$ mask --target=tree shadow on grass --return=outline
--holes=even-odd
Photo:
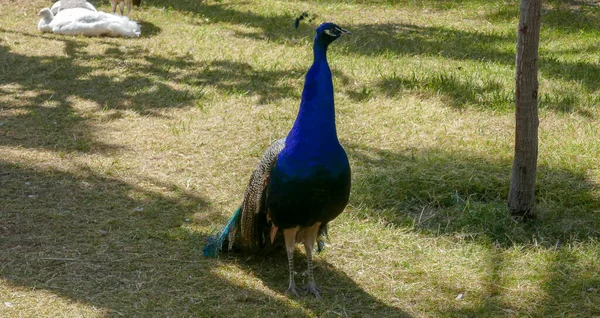
[[[272,316],[290,315],[299,316],[313,315],[338,316],[343,312],[365,314],[372,312],[385,316],[407,316],[399,310],[385,305],[364,291],[342,272],[323,261],[317,261],[317,277],[321,280],[326,301],[332,300],[332,306],[309,298],[297,300],[301,306],[292,306],[285,300],[265,294],[228,277],[218,266],[233,263],[202,257],[205,235],[189,229],[187,224],[196,217],[226,222],[219,213],[214,210],[203,196],[151,179],[143,180],[143,187],[95,174],[85,168],[70,173],[52,169],[33,168],[19,163],[0,162],[0,199],[3,203],[0,209],[0,277],[7,286],[24,287],[28,290],[46,290],[77,302],[91,305],[109,316],[196,316],[231,317],[250,310]],[[284,290],[287,279],[286,256],[276,255],[252,260],[234,261],[234,265],[257,276],[277,292]],[[8,300],[19,305],[20,299]]]
[[[70,107],[68,97],[73,96],[92,101],[100,108],[105,107],[121,107],[149,113],[154,109],[177,107],[196,98],[192,92],[173,88],[166,84],[171,78],[169,73],[160,72],[160,66],[152,66],[145,70],[153,73],[139,72],[140,64],[135,59],[144,54],[150,53],[135,44],[129,47],[102,40],[102,44],[108,46],[102,54],[89,54],[86,49],[88,45],[87,39],[76,39],[68,38],[58,35],[44,35],[43,38],[48,40],[51,46],[63,45],[66,56],[27,56],[10,52],[10,46],[0,46],[4,62],[12,66],[13,72],[9,72],[1,79],[0,84],[18,84],[22,90],[50,91],[53,95],[53,100],[59,102],[61,106]],[[108,70],[118,67],[122,69],[121,75],[98,74],[94,72],[100,68],[84,65],[90,61],[95,61]],[[14,31],[22,36],[40,37],[39,36]],[[159,80],[152,81],[148,78],[155,76]],[[8,33],[12,31],[2,30]]]
[[[300,90],[294,85],[301,81],[305,70],[260,70],[247,63],[223,60],[209,61],[197,61],[189,55],[166,58],[152,54],[142,47],[134,45],[124,46],[108,41],[100,41],[106,48],[102,54],[90,54],[87,50],[88,43],[84,40],[75,39],[52,35],[45,35],[51,46],[63,45],[65,56],[27,56],[12,52],[9,46],[0,44],[0,63],[10,66],[0,79],[0,85],[3,95],[0,99],[0,108],[5,109],[0,115],[0,144],[27,147],[79,152],[110,151],[119,147],[95,141],[93,137],[90,118],[101,117],[108,111],[116,112],[115,118],[124,112],[133,112],[142,115],[160,116],[161,109],[202,106],[206,88],[213,88],[221,93],[257,96],[257,103],[262,104],[288,98],[299,98]],[[117,75],[103,74],[116,68],[121,70]],[[85,109],[80,108],[82,101],[88,103]],[[100,66],[87,66],[93,60]],[[24,36],[34,36],[24,33],[18,33]]]
[[[349,54],[367,55],[398,54],[413,56],[439,56],[458,61],[470,60],[487,63],[499,63],[508,67],[514,67],[516,34],[504,34],[492,31],[488,32],[468,31],[445,27],[433,26],[425,27],[411,24],[393,23],[380,23],[376,24],[359,24],[346,26],[354,32],[350,40],[336,42],[337,50]],[[237,36],[280,43],[294,46],[305,45],[312,39],[314,32],[310,26],[303,24],[299,30],[292,29],[291,24],[295,17],[294,13],[286,12],[276,16],[268,16],[255,13],[238,11],[233,5],[220,4],[190,5],[177,5],[168,3],[175,8],[196,13],[208,18],[211,23],[229,23],[255,27],[259,31],[235,31]],[[600,66],[586,61],[564,61],[554,57],[559,52],[546,52],[542,50],[539,65],[542,75],[559,80],[581,83],[583,87],[593,91],[599,89]],[[577,95],[566,92],[551,96],[542,92],[540,103],[542,107],[561,112],[571,112],[576,111],[587,117],[592,115],[576,106],[581,102]],[[492,106],[507,109],[512,100],[504,92],[492,83],[491,87],[486,84],[480,88],[491,96],[475,102],[485,108]],[[456,94],[450,94],[451,105],[461,105],[464,99],[471,101],[473,96],[482,94],[477,86],[466,87],[469,92],[465,97],[453,98]],[[553,17],[563,17],[562,6],[558,6],[547,13],[548,23],[553,23]],[[435,77],[421,86],[429,92],[429,88],[435,89],[437,85]],[[592,51],[595,44],[591,43],[588,47],[581,51]],[[383,79],[381,84],[386,85],[387,79]],[[596,22],[590,21],[585,25],[591,25]],[[567,28],[568,23],[559,27]]]
[[[374,56],[385,54],[398,54],[412,56],[421,56],[442,57],[458,61],[470,60],[485,63],[497,63],[513,69],[515,52],[516,34],[505,34],[493,31],[485,32],[460,30],[447,27],[431,26],[425,27],[413,24],[393,23],[379,23],[375,24],[359,24],[346,26],[353,32],[353,36],[336,44],[336,51],[351,54]],[[236,10],[234,6],[220,3],[189,6],[172,4],[177,9],[196,13],[209,19],[210,23],[230,23],[253,27],[259,30],[247,31],[235,30],[236,36],[265,41],[271,41],[292,46],[307,45],[315,34],[309,25],[301,25],[299,30],[292,29],[291,24],[295,17],[293,13],[287,12],[274,16]],[[410,78],[402,79],[404,87],[418,85],[420,89],[428,93],[439,93],[440,85],[450,90],[443,91],[452,107],[463,107],[473,105],[489,108],[506,110],[512,107],[512,90],[506,90],[491,81],[476,86],[474,79],[447,81],[435,75],[430,78],[419,78],[425,82],[410,83]],[[546,52],[542,50],[539,65],[540,71],[544,76],[558,80],[579,83],[585,88],[593,91],[599,89],[600,66],[586,61],[565,61],[555,57],[559,52]],[[590,112],[577,106],[583,102],[576,93],[567,91],[554,94],[540,93],[540,107],[564,113],[577,112],[586,117],[593,117]],[[398,84],[393,84],[394,78],[384,78],[376,86],[385,89]],[[349,91],[350,98],[356,99],[364,98],[364,94]],[[580,49],[584,51],[592,51],[595,44],[591,43],[589,47]],[[444,73],[438,76],[449,78],[453,75]],[[460,94],[452,90],[458,87]],[[594,104],[590,100],[586,104]]]
[[[188,287],[187,292],[197,297],[191,290],[196,283],[186,275],[198,276],[199,280],[211,278],[207,266],[192,262],[200,257],[201,235],[186,235],[181,226],[196,212],[214,214],[203,197],[154,180],[147,180],[156,191],[147,189],[92,173],[83,168],[75,174],[49,169],[31,168],[20,164],[0,162],[0,199],[3,203],[0,209],[0,227],[2,234],[0,253],[0,276],[12,285],[45,290],[85,303],[129,316],[150,308],[156,308],[156,312],[168,313],[179,309],[164,301],[178,288]],[[191,299],[174,299],[174,303],[192,304]],[[185,275],[181,275],[181,264],[186,264]]]
[[[494,31],[485,32],[461,30],[448,27],[432,26],[423,26],[401,23],[378,23],[376,24],[358,24],[345,26],[353,32],[352,36],[336,43],[336,53],[341,54],[351,54],[373,56],[388,54],[441,57],[458,61],[477,61],[483,63],[497,63],[514,69],[516,34],[505,34]],[[202,4],[195,2],[156,1],[149,5],[172,7],[177,10],[192,12],[208,19],[210,23],[228,23],[252,27],[258,30],[244,31],[234,30],[236,36],[262,41],[269,41],[296,47],[309,44],[315,32],[310,26],[302,24],[299,30],[293,29],[292,24],[298,12],[284,12],[278,15],[262,15],[254,12],[237,10],[235,5],[218,3]],[[452,107],[459,108],[472,106],[505,111],[513,107],[512,89],[507,90],[492,80],[484,80],[480,85],[477,80],[470,77],[462,79],[445,71],[428,77],[407,78],[390,77],[381,79],[372,88],[366,87],[365,91],[384,91],[388,94],[397,87],[416,89],[429,94],[443,94]],[[585,88],[593,91],[600,88],[600,66],[586,61],[565,61],[555,57],[558,52],[546,52],[542,50],[539,65],[540,71],[544,76],[558,80],[579,83]],[[576,112],[586,117],[594,117],[589,111],[578,106],[582,103],[593,105],[595,101],[582,101],[579,94],[566,90],[555,94],[540,92],[540,107],[564,113]],[[359,101],[369,97],[369,93],[347,90],[348,97]],[[595,44],[591,43],[581,51],[593,51]]]
[[[435,74],[424,73],[420,74],[416,72],[405,76],[396,74],[382,78],[373,84],[376,91],[391,98],[409,93],[423,94],[427,96],[440,96],[446,106],[459,110],[474,107],[483,109],[499,111],[508,111],[514,109],[514,91],[505,89],[504,84],[492,78],[475,79],[470,73],[458,71],[454,72],[442,72]],[[580,99],[576,92],[569,90],[539,94],[539,109],[546,109],[561,113],[576,113],[587,118],[595,118],[594,114],[588,110],[580,107]],[[363,101],[371,97],[373,91],[369,90],[367,94],[362,94],[349,90],[345,92],[354,101]]]
[[[561,249],[555,252],[548,268],[548,273],[549,279],[545,281],[543,288],[547,291],[546,306],[540,310],[544,317],[556,316],[558,312],[579,313],[583,317],[592,317],[597,316],[600,312],[600,277],[597,266],[582,258],[588,257],[593,259],[598,257],[598,250],[589,250],[582,253],[575,253],[571,250],[565,249]],[[557,295],[570,295],[574,300],[567,304],[558,300]]]
[[[97,69],[83,64],[90,60],[98,60],[115,65],[121,64],[128,58],[124,53],[117,54],[115,44],[103,56],[91,55],[86,52],[87,43],[85,41],[49,36],[50,45],[64,45],[64,51],[67,56],[26,56],[11,52],[8,46],[0,45],[0,61],[11,66],[0,79],[0,85],[7,94],[0,101],[0,105],[5,111],[0,114],[1,127],[3,134],[0,144],[49,149],[86,152],[116,148],[93,140],[89,119],[104,109],[117,108],[135,110],[145,114],[152,113],[155,108],[176,107],[195,98],[195,94],[185,91],[176,90],[163,83],[169,79],[149,83],[147,74],[128,74],[122,77],[99,74],[93,74]],[[91,108],[83,109],[76,107],[82,100],[91,103]],[[150,91],[139,92],[150,85],[154,88]]]
[[[536,198],[539,215],[537,220],[523,223],[515,222],[508,214],[506,208],[511,162],[433,149],[391,151],[349,144],[346,148],[353,165],[353,185],[350,204],[354,207],[353,212],[364,218],[380,224],[408,228],[427,236],[440,237],[460,237],[462,241],[483,245],[489,250],[488,270],[484,278],[482,299],[477,306],[464,306],[444,312],[443,315],[457,317],[514,313],[553,316],[558,312],[591,317],[597,313],[600,300],[598,270],[593,261],[598,255],[594,249],[600,237],[600,215],[593,211],[600,211],[598,196],[598,185],[588,179],[585,174],[567,170],[539,166]],[[533,281],[539,282],[547,297],[529,309],[513,308],[505,302],[503,286],[516,284],[507,280],[505,252],[519,246],[542,249],[554,257],[547,262],[549,268],[539,268]],[[569,302],[570,308],[564,307]]]
[[[379,218],[390,224],[413,227],[418,231],[431,235],[444,235],[448,233],[469,233],[504,247],[509,247],[515,244],[531,244],[535,241],[537,245],[551,246],[567,244],[575,240],[600,239],[600,215],[589,212],[600,209],[600,202],[593,192],[599,187],[580,173],[543,166],[538,166],[538,185],[536,194],[540,216],[535,223],[516,223],[507,215],[505,206],[509,188],[509,176],[512,163],[507,161],[494,161],[487,158],[457,153],[448,153],[437,149],[405,150],[397,152],[353,145],[348,148],[349,157],[355,162],[352,199],[352,205],[365,207],[374,214],[364,216]]]
[[[248,63],[223,60],[215,60],[207,62],[192,62],[186,59],[178,60],[169,60],[158,57],[147,57],[146,59],[153,65],[160,65],[163,71],[170,72],[191,68],[195,71],[178,78],[179,82],[198,87],[213,87],[227,95],[246,95],[258,97],[257,104],[265,104],[287,98],[294,98],[299,100],[300,92],[294,82],[300,81],[303,74],[301,69],[285,70],[258,70]]]
[[[532,303],[523,303],[520,307],[513,307],[504,300],[506,273],[505,266],[511,262],[506,257],[502,249],[494,248],[489,253],[489,271],[486,278],[485,299],[480,306],[462,308],[445,312],[444,315],[450,317],[462,317],[499,316],[525,316],[558,317],[566,316],[593,317],[598,314],[600,301],[600,283],[597,266],[587,258],[597,257],[596,245],[584,247],[587,251],[582,251],[578,248],[574,253],[572,248],[556,248],[548,250],[548,259],[542,267],[537,269],[537,273],[529,274],[534,276],[533,280],[540,281],[540,287],[544,292],[540,299]]]
[[[500,61],[514,64],[514,53],[497,47],[509,40],[513,43],[512,36],[490,33],[471,31],[466,31],[443,27],[423,27],[411,24],[391,23],[369,24],[345,25],[354,34],[347,40],[336,43],[337,50],[351,54],[368,55],[377,55],[389,52],[410,55],[422,55],[441,56],[463,60],[470,59],[482,61]],[[208,19],[210,23],[228,23],[257,28],[257,31],[236,31],[237,36],[260,40],[274,41],[278,43],[296,45],[309,43],[314,38],[314,28],[305,24],[300,24],[299,30],[293,27],[294,20],[302,12],[284,12],[278,15],[262,15],[249,11],[243,11],[236,10],[234,5],[222,4],[208,4],[189,7],[185,5],[178,5],[169,1],[159,1],[155,5],[172,6],[176,9],[196,13]]]
[[[597,30],[600,23],[600,19],[598,15],[600,11],[600,7],[596,1],[553,0],[555,1],[545,1],[541,17],[542,25],[542,30],[546,29],[564,31],[574,33],[584,31],[593,31]],[[506,22],[513,21],[517,23],[519,16],[519,6],[515,1],[515,5],[511,5],[501,6],[493,12],[486,15],[485,18],[494,22]]]
[[[247,27],[260,29],[260,31],[243,31],[235,30],[235,34],[240,37],[281,42],[295,46],[310,43],[314,35],[314,30],[311,26],[301,23],[299,29],[295,29],[294,24],[295,19],[302,13],[301,11],[295,12],[286,11],[276,14],[263,15],[249,10],[242,11],[235,8],[236,5],[242,5],[246,3],[227,4],[211,1],[204,2],[198,1],[158,0],[152,0],[147,2],[149,6],[172,8],[179,11],[189,12],[202,18],[203,23],[221,23],[239,25]]]
[[[458,61],[471,60],[482,62],[491,62],[513,67],[515,36],[490,32],[467,31],[444,27],[425,27],[409,24],[389,23],[361,24],[348,26],[353,32],[353,36],[336,44],[336,51],[348,54],[377,55],[390,53],[414,56],[440,56]],[[443,94],[451,107],[459,109],[473,105],[484,109],[505,110],[513,108],[514,100],[512,90],[507,90],[499,83],[491,79],[476,80],[468,76],[462,78],[458,75],[446,72],[429,76],[420,76],[413,74],[412,78],[401,78],[397,76],[382,79],[374,84],[374,91],[382,91],[389,96],[406,89],[415,90],[430,94]],[[241,24],[258,28],[260,31],[236,31],[237,36],[260,40],[266,40],[294,46],[307,45],[315,33],[309,25],[302,25],[298,31],[289,26],[294,17],[289,12],[278,16],[263,16],[250,12],[240,12],[224,4],[206,5],[200,14],[209,18],[212,23],[221,22]],[[597,79],[600,74],[600,66],[586,62],[567,62],[548,56],[541,60],[540,69],[543,74],[558,79],[581,82],[585,86],[593,90],[599,88]],[[543,92],[540,96],[540,107],[564,113],[577,112],[586,117],[594,117],[589,112],[579,107],[580,99],[574,92],[565,91],[558,94],[548,94]],[[345,91],[351,99],[359,101],[370,96],[352,89]]]
[[[387,23],[389,24],[365,24],[352,26],[354,42],[339,42],[343,49],[350,53],[358,53],[368,55],[375,55],[390,52],[406,55],[425,56],[440,56],[454,60],[470,60],[499,63],[510,67],[514,66],[516,34],[502,34],[460,30],[443,27],[425,27],[409,24]],[[600,83],[596,80],[600,75],[600,66],[589,62],[565,61],[554,58],[552,52],[542,52],[539,64],[540,71],[546,76],[561,80],[580,82],[583,86],[591,90],[596,90],[600,87]],[[590,48],[582,48],[582,51],[589,50],[594,47],[595,43],[590,43]]]
[[[462,77],[454,73],[441,73],[434,75],[420,75],[414,73],[409,76],[405,77],[397,75],[380,79],[375,85],[379,91],[387,96],[392,97],[400,95],[406,92],[415,92],[422,94],[441,95],[444,99],[444,104],[456,109],[463,109],[473,105],[484,107],[487,109],[504,110],[511,106],[514,100],[514,95],[506,92],[502,84],[492,79],[483,79],[480,81],[475,81],[466,74]]]

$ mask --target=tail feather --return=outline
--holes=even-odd
[[[217,235],[212,236],[207,239],[207,243],[203,251],[203,255],[207,257],[217,257],[219,253],[222,249],[224,241],[229,238],[229,250],[232,246],[233,242],[235,236],[236,228],[240,221],[241,215],[241,206],[235,212],[228,222],[224,229],[220,231]]]

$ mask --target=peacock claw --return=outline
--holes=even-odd
[[[314,283],[308,283],[304,290],[307,296],[311,294],[315,296],[315,298],[319,299],[323,299],[322,298],[320,295],[321,290],[319,288],[318,289]]]
[[[286,295],[291,296],[295,296],[296,298],[300,298],[300,296],[297,291],[295,287],[291,287],[286,290]]]

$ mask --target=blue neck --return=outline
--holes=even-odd
[[[278,157],[277,168],[289,175],[300,177],[309,176],[317,170],[323,168],[333,173],[341,171],[347,164],[347,157],[337,138],[335,121],[334,96],[331,71],[326,59],[327,44],[320,40],[317,35],[314,42],[314,61],[306,76],[304,88],[297,118],[287,137],[285,146]]]
[[[323,60],[323,61],[327,62],[327,55],[326,57],[327,52],[328,44],[326,44],[317,36],[314,38],[313,45],[314,61],[313,66],[315,62]]]
[[[299,143],[306,144],[311,148],[319,148],[318,146],[322,144],[338,143],[335,122],[334,99],[333,87],[331,71],[328,64],[326,54],[327,50],[327,46],[317,36],[314,41],[313,52],[314,50],[314,61],[307,74],[305,79],[305,83],[298,115],[293,127],[288,136],[286,146]]]

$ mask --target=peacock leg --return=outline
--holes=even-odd
[[[122,1],[120,1],[119,6],[120,12],[122,17],[124,14],[124,2]]]
[[[307,229],[307,230],[304,242],[305,249],[307,257],[307,268],[308,282],[306,286],[306,292],[309,294],[313,294],[316,298],[321,299],[320,290],[316,286],[313,274],[312,254],[314,250],[314,245],[318,236],[318,232],[320,227],[320,223],[318,223]]]
[[[295,247],[295,243],[296,235],[298,228],[291,228],[289,229],[284,229],[283,231],[285,242],[288,260],[289,270],[289,286],[287,290],[286,289],[286,294],[291,295],[289,294],[299,297],[296,287],[294,277],[294,263],[293,259]]]

